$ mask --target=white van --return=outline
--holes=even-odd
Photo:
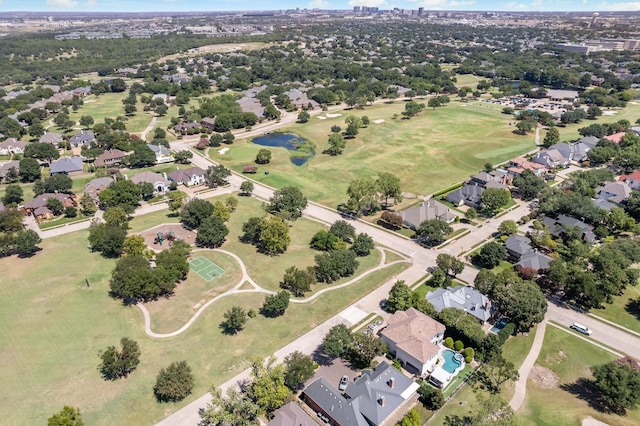
[[[581,324],[575,322],[569,327],[577,331],[586,335],[591,335],[592,333],[592,331],[587,327]]]

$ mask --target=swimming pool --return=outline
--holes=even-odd
[[[451,374],[455,374],[456,370],[462,365],[462,361],[463,359],[462,355],[449,349],[443,351],[442,355],[445,361],[442,367],[444,370]]]
[[[501,318],[490,330],[490,331],[496,334],[497,334],[508,324],[508,320],[505,318]]]

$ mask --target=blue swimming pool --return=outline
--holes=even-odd
[[[508,324],[508,320],[505,318],[501,318],[492,328],[491,326],[490,332],[497,334],[498,333]]]
[[[445,361],[442,367],[444,370],[451,374],[454,374],[458,368],[462,365],[462,359],[463,361],[462,355],[449,349],[442,351],[442,355]]]

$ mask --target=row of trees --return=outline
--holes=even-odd
[[[38,234],[34,231],[24,229],[22,221],[23,217],[22,213],[12,206],[0,211],[0,257],[4,257],[16,254],[22,257],[26,257],[34,255],[39,249],[39,245],[42,241]]]
[[[358,215],[363,214],[370,214],[380,209],[382,200],[385,207],[389,206],[389,199],[392,199],[394,205],[402,200],[402,193],[399,178],[391,173],[383,172],[378,174],[377,179],[369,178],[361,178],[351,181],[347,189],[347,194],[348,198],[347,203],[341,207]]]

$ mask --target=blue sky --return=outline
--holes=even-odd
[[[0,11],[107,11],[130,12],[153,11],[200,11],[245,10],[271,10],[296,8],[349,9],[357,5],[377,6],[382,9],[390,9],[394,7],[413,9],[423,7],[427,10],[503,10],[536,11],[640,11],[640,1],[608,0],[225,0],[79,0],[0,0]]]

